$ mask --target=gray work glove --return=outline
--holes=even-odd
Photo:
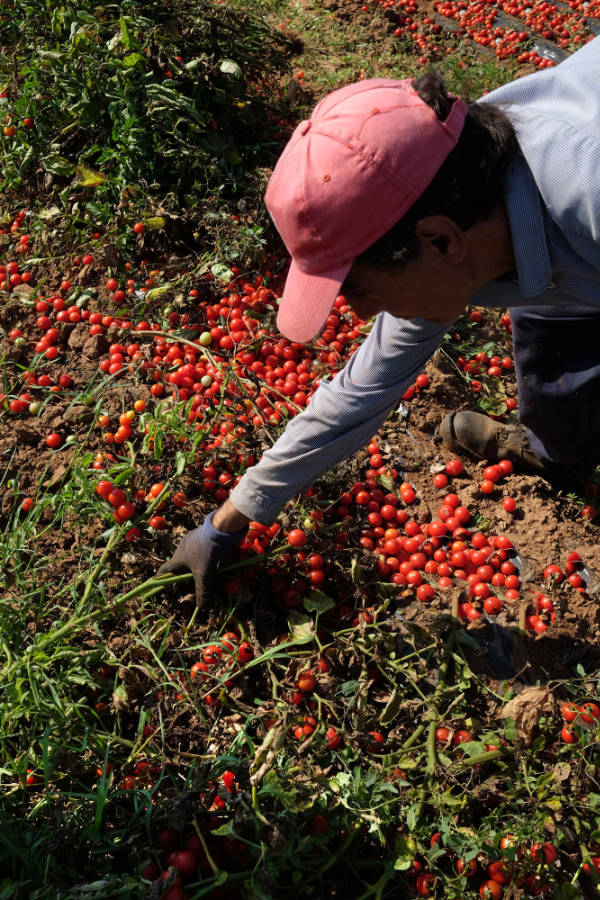
[[[236,532],[223,532],[216,529],[211,522],[216,510],[207,516],[202,525],[184,535],[174,553],[158,570],[157,575],[176,574],[189,569],[193,574],[195,583],[196,601],[199,608],[203,606],[207,598],[207,591],[211,578],[218,564],[226,558],[247,532],[248,526]]]

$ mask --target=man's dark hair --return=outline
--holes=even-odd
[[[497,106],[466,100],[467,112],[462,131],[457,144],[450,153],[428,187],[396,225],[357,258],[357,262],[371,264],[394,263],[401,265],[419,257],[420,247],[415,231],[417,223],[426,216],[437,214],[449,217],[465,231],[478,221],[487,218],[502,197],[505,177],[509,164],[519,149],[513,126],[503,111]],[[432,107],[439,119],[444,120],[448,115],[452,101],[439,74],[432,70],[414,81],[412,85],[423,101]]]

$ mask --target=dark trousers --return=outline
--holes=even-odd
[[[563,465],[569,465],[587,476],[600,461],[600,312],[575,306],[567,311],[565,307],[555,308],[525,307],[511,309],[515,365],[518,387],[520,421],[528,428],[530,447],[541,456]]]

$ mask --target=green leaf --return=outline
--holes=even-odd
[[[237,149],[231,147],[226,150],[225,155],[228,164],[232,166],[238,165],[242,163],[243,159]]]
[[[577,885],[570,882],[563,882],[560,886],[560,896],[566,900],[577,900],[581,895],[581,890]]]
[[[417,806],[413,805],[407,809],[406,816],[407,827],[411,833],[414,829],[416,824],[417,818],[416,814],[417,812]]]
[[[232,75],[236,77],[241,77],[242,71],[240,67],[234,60],[228,59],[223,59],[219,66],[220,71],[226,74]]]
[[[218,280],[224,282],[228,282],[232,280],[233,276],[233,272],[225,265],[221,263],[217,263],[211,266],[211,274]]]
[[[48,173],[63,176],[65,176],[73,174],[75,167],[64,157],[58,154],[50,154],[47,156],[42,158],[41,162],[44,168]]]
[[[211,834],[217,836],[235,836],[235,832],[233,824],[233,820],[230,821],[222,825],[215,829],[211,829]]]
[[[164,217],[160,216],[155,216],[144,219],[144,223],[146,227],[150,230],[154,231],[163,229],[166,225],[166,221]]]
[[[358,688],[359,684],[357,680],[350,680],[343,683],[339,686],[339,690],[344,696],[348,696],[356,692]]]
[[[481,647],[480,643],[473,638],[465,629],[459,628],[456,632],[456,640],[459,645],[467,649],[477,650]],[[457,658],[460,662],[460,657]]]
[[[127,68],[132,68],[138,64],[144,61],[144,57],[138,53],[131,53],[123,58],[121,62],[122,67]]]
[[[131,50],[131,41],[125,17],[121,16],[120,19],[121,37],[121,41],[123,45],[127,50]]]
[[[394,864],[394,868],[396,872],[404,872],[412,866],[414,856],[398,856]]]
[[[316,612],[321,613],[326,611],[335,607],[335,601],[324,593],[318,590],[312,590],[309,595],[304,598],[303,601],[304,608],[309,612]]]
[[[504,738],[509,742],[514,742],[516,739],[516,732],[515,723],[513,719],[509,718],[505,720],[504,731]]]
[[[288,622],[291,634],[294,640],[299,643],[305,643],[313,641],[315,633],[314,622],[312,618],[303,614],[294,609],[290,614]]]
[[[175,456],[175,463],[176,475],[181,475],[185,468],[187,463],[186,454],[180,451],[176,451]]]
[[[150,302],[160,298],[170,291],[172,286],[169,284],[150,289],[146,294],[145,297],[146,302]]]
[[[75,167],[75,171],[80,183],[84,187],[96,187],[106,182],[107,178],[101,174],[84,165],[79,165]]]
[[[498,415],[504,414],[508,408],[504,398],[496,395],[486,396],[478,398],[477,407],[487,414]]]

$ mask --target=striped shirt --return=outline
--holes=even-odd
[[[479,101],[500,105],[513,122],[522,154],[513,161],[505,183],[505,198],[517,270],[507,279],[490,281],[472,297],[472,304],[487,307],[531,307],[600,308],[600,36],[590,42],[558,66],[525,76],[486,95]],[[439,344],[451,323],[439,326],[418,318],[407,320],[383,312],[377,316],[370,334],[344,367],[330,382],[322,382],[305,410],[290,422],[282,435],[256,466],[250,468],[229,496],[232,504],[250,519],[269,524],[285,504],[342,459],[355,453],[369,442]]]

